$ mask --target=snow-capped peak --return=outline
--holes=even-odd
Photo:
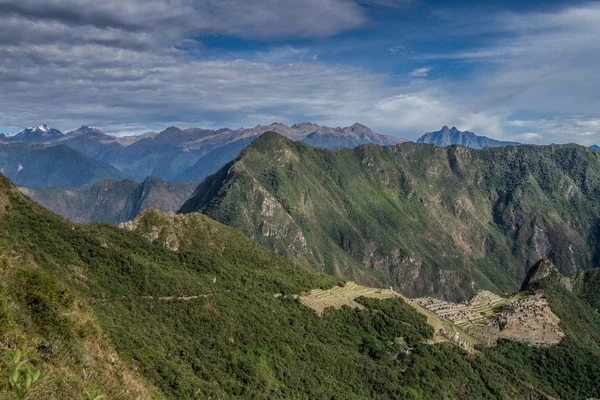
[[[43,132],[47,132],[49,129],[46,124],[39,125],[37,129]]]

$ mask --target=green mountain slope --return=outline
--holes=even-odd
[[[561,275],[553,264],[544,260],[546,271],[524,289],[530,293],[541,292],[548,301],[553,311],[561,320],[561,327],[567,336],[560,344],[541,351],[512,342],[506,342],[499,346],[486,350],[486,356],[503,367],[512,374],[526,380],[538,382],[539,387],[551,388],[547,392],[560,399],[573,398],[587,399],[600,397],[600,388],[597,383],[600,372],[600,315],[585,296],[578,297],[571,289],[570,280]]]
[[[39,189],[20,187],[22,192],[46,208],[60,215],[73,221],[82,223],[95,222],[119,223],[133,219],[144,209],[153,208],[166,212],[176,212],[190,196],[197,184],[191,183],[176,183],[166,182],[154,177],[149,177],[140,183],[129,180],[116,181],[108,180],[97,183],[87,188],[79,189]]]
[[[600,308],[600,268],[588,271],[580,271],[572,278],[574,292],[598,311]]]
[[[42,208],[23,195],[5,179],[0,176],[0,276],[0,351],[17,347],[30,347],[32,364],[50,374],[36,392],[43,399],[79,398],[79,393],[96,388],[113,399],[191,398],[380,399],[540,399],[559,394],[566,399],[578,399],[600,395],[596,383],[600,375],[592,363],[600,364],[593,332],[600,332],[600,325],[593,310],[572,296],[561,308],[561,318],[584,328],[581,336],[575,326],[564,330],[573,338],[571,347],[560,345],[546,350],[508,342],[471,356],[450,343],[425,344],[434,334],[423,318],[401,299],[377,300],[358,299],[365,309],[327,309],[321,317],[292,296],[319,287],[330,287],[339,281],[294,265],[246,239],[243,235],[200,214],[166,215],[149,209],[120,229],[103,224],[79,225],[67,221]],[[565,356],[560,368],[546,361],[553,352]],[[560,369],[574,356],[582,356],[568,371]],[[566,375],[559,380],[546,379],[562,372]],[[0,384],[0,398],[8,392]]]
[[[529,266],[547,255],[565,274],[596,266],[599,260],[598,226],[600,211],[600,165],[598,153],[580,146],[524,146],[475,150],[454,146],[443,148],[437,146],[408,143],[385,147],[370,145],[333,152],[311,148],[301,143],[294,143],[274,133],[267,133],[245,150],[237,159],[203,182],[180,212],[200,211],[217,220],[240,230],[258,242],[299,263],[365,283],[392,284],[408,295],[433,295],[457,299],[468,298],[476,289],[487,289],[500,293],[517,290]]]

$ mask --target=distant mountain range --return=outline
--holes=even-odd
[[[250,128],[230,129],[226,128],[214,130],[198,128],[181,129],[176,127],[170,127],[158,133],[154,132],[137,135],[118,137],[106,134],[97,128],[87,126],[65,133],[44,124],[34,128],[27,128],[13,136],[0,136],[0,170],[18,185],[33,188],[77,188],[88,187],[105,179],[116,180],[130,179],[141,182],[150,176],[169,182],[200,182],[237,157],[240,152],[265,132],[274,132],[294,141],[301,141],[313,147],[337,150],[344,148],[353,148],[363,144],[394,145],[406,141],[399,138],[378,134],[360,123],[344,128],[333,128],[306,122],[289,126],[278,123]],[[520,143],[496,140],[470,132],[444,126],[441,130],[427,133],[418,139],[417,143],[428,143],[442,146],[459,145],[476,149],[516,145]]]
[[[0,144],[0,171],[17,185],[35,188],[48,188],[55,187],[72,188],[84,186],[91,183],[107,179],[121,180],[127,176],[114,167],[101,161],[93,159],[65,145],[48,146],[15,142],[9,142]]]
[[[21,192],[46,208],[66,218],[79,223],[98,222],[117,223],[132,220],[142,211],[149,208],[153,208],[165,212],[176,212],[191,195],[198,184],[192,183],[169,183],[153,177],[149,177],[140,183],[130,180],[117,181],[113,180],[105,180],[83,189],[40,189],[20,187]]]
[[[39,128],[28,128],[13,136],[0,138],[0,142],[9,143],[16,142],[48,146],[64,145],[81,153],[85,156],[118,169],[123,175],[142,182],[147,176],[155,176],[162,179],[174,182],[194,181],[199,182],[237,156],[239,152],[264,132],[274,131],[294,141],[304,141],[315,147],[321,147],[333,150],[370,143],[385,145],[401,143],[403,139],[374,133],[371,129],[358,123],[346,128],[332,128],[311,123],[304,123],[288,126],[278,123],[265,126],[260,125],[249,129],[242,128],[234,130],[226,128],[215,130],[170,127],[159,133],[149,133],[138,136],[117,137],[105,134],[98,129],[85,126],[65,134],[42,124]],[[67,182],[68,187],[78,186]],[[88,185],[98,181],[90,180]],[[30,186],[27,181],[24,186]]]
[[[459,145],[475,149],[482,149],[486,147],[501,147],[508,146],[519,145],[522,143],[515,142],[501,141],[489,138],[485,136],[480,136],[468,131],[459,131],[456,127],[448,128],[448,126],[444,126],[441,130],[427,133],[420,137],[417,141],[417,143],[421,143],[434,144],[440,146]]]
[[[44,124],[36,128],[27,128],[15,135],[11,140],[17,141],[25,143],[38,143],[42,141],[50,141],[59,139],[63,137],[63,133],[58,130],[51,128]]]

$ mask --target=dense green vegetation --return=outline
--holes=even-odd
[[[321,318],[290,296],[317,287],[327,287],[341,283],[335,278],[298,267],[246,239],[243,235],[200,214],[168,216],[153,211],[144,213],[128,227],[134,232],[101,224],[81,225],[70,223],[34,204],[3,179],[0,183],[0,249],[2,253],[0,311],[0,350],[29,347],[32,365],[49,374],[36,390],[48,399],[76,398],[97,388],[109,398],[195,398],[468,399],[540,398],[541,392],[566,394],[565,399],[597,394],[589,384],[570,394],[564,380],[543,380],[544,371],[551,371],[555,364],[537,364],[547,350],[505,347],[471,356],[450,343],[430,345],[424,343],[434,333],[423,317],[401,300],[360,300],[366,309],[327,310]],[[587,339],[576,339],[571,346],[560,346],[565,358],[581,356],[594,345]],[[572,376],[580,376],[597,357],[594,349],[581,364],[573,364]],[[127,368],[119,369],[112,347]],[[518,358],[524,350],[531,352],[530,358]],[[90,345],[105,340],[101,349]],[[593,368],[585,374],[598,378]],[[0,395],[8,388],[0,387]]]
[[[597,152],[578,145],[505,147],[476,150],[455,146],[444,148],[431,145],[408,143],[385,147],[370,145],[335,152],[313,149],[301,143],[295,143],[273,133],[266,133],[249,147],[233,162],[201,184],[194,195],[182,208],[182,212],[200,211],[217,220],[240,230],[260,243],[297,262],[366,283],[394,284],[404,293],[411,295],[433,294],[456,299],[470,297],[474,289],[487,289],[502,293],[517,290],[528,268],[546,255],[565,273],[596,266],[599,260],[598,229],[600,218],[600,160]]]
[[[486,351],[488,357],[522,379],[532,382],[547,393],[562,399],[573,398],[600,398],[600,388],[598,381],[600,374],[600,315],[588,304],[582,301],[574,294],[568,291],[557,277],[553,275],[530,286],[529,291],[542,290],[553,311],[561,320],[561,327],[567,336],[558,346],[541,350],[508,341]]]
[[[600,310],[600,269],[595,269],[585,272],[580,272],[576,274],[573,280],[575,294],[576,292],[579,297],[583,299],[597,310]]]

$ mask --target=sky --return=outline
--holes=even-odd
[[[364,0],[118,0],[0,0],[0,132],[14,133],[26,127],[45,123],[66,132],[86,124],[116,135],[160,131],[168,126],[218,128],[238,128],[278,122],[290,124],[308,121],[330,126],[348,126],[357,121],[380,133],[413,139],[446,125],[500,139],[540,144],[573,142],[588,145],[600,142],[600,2],[536,0],[506,1]]]

